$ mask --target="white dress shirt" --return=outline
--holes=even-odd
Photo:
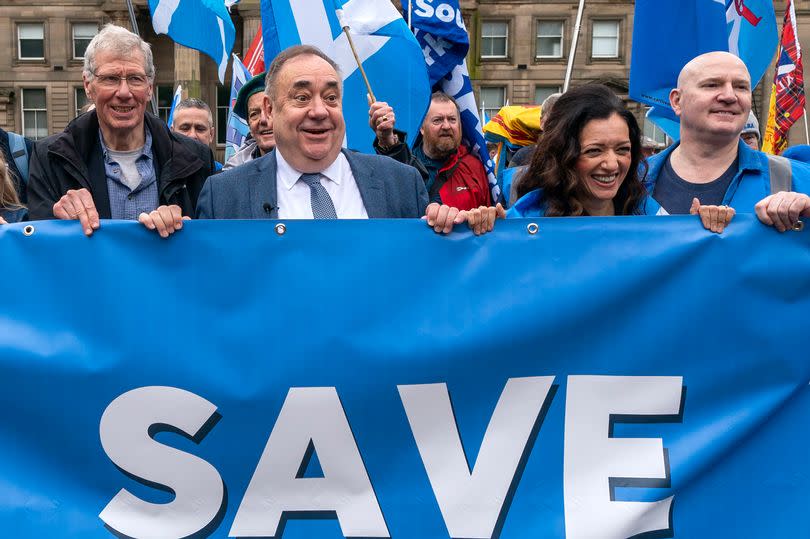
[[[368,215],[362,200],[360,192],[347,159],[342,151],[333,163],[322,172],[320,181],[331,198],[339,219],[368,219]],[[280,151],[276,147],[277,169],[277,176],[276,180],[278,215],[279,219],[313,219],[310,189],[307,184],[299,180],[302,173],[294,169],[283,157]]]

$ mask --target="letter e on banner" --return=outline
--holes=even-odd
[[[566,535],[567,539],[582,539],[598,537],[602,539],[621,539],[647,532],[670,529],[670,510],[674,497],[654,502],[611,501],[610,478],[667,479],[668,473],[662,440],[658,438],[615,438],[610,436],[611,415],[676,416],[680,413],[683,377],[568,376],[567,384],[564,451],[564,498]]]
[[[204,529],[224,513],[224,484],[218,472],[211,464],[196,456],[156,442],[150,435],[150,429],[156,426],[167,426],[181,431],[190,437],[203,438],[213,424],[210,420],[217,418],[215,405],[192,393],[172,387],[151,386],[130,390],[109,403],[102,416],[99,430],[102,447],[112,462],[125,472],[150,483],[166,486],[174,492],[175,498],[170,503],[158,504],[143,501],[124,489],[120,490],[98,516],[113,530],[128,537],[146,538],[187,537]]]

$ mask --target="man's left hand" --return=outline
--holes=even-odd
[[[183,220],[190,220],[190,217],[183,217],[181,208],[176,205],[163,205],[148,213],[144,212],[139,215],[138,221],[150,230],[156,230],[161,237],[166,238],[183,227]]]
[[[793,229],[799,221],[799,217],[810,217],[810,197],[805,194],[793,192],[784,192],[784,191],[768,196],[756,204],[755,211],[760,221],[766,225],[775,227],[780,232]]]

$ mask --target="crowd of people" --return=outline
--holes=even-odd
[[[515,180],[509,210],[492,197],[485,167],[462,141],[459,105],[448,94],[433,93],[415,145],[407,145],[407,134],[396,129],[396,112],[385,102],[370,102],[369,121],[375,154],[364,154],[343,148],[346,128],[342,109],[343,87],[337,64],[317,48],[305,45],[288,48],[274,58],[266,73],[254,77],[241,88],[234,110],[249,122],[249,141],[223,165],[216,162],[210,148],[214,136],[212,112],[206,103],[192,97],[177,104],[170,127],[146,110],[151,97],[155,72],[150,46],[133,32],[108,24],[95,36],[87,48],[83,70],[84,87],[93,108],[70,122],[64,131],[32,144],[0,130],[0,223],[45,219],[79,220],[87,236],[100,229],[100,219],[135,219],[164,238],[181,229],[186,219],[309,219],[422,218],[439,234],[465,222],[475,234],[490,232],[500,218],[696,214],[705,228],[721,234],[737,212],[756,213],[760,220],[782,232],[796,227],[801,217],[810,216],[810,167],[802,162],[767,155],[759,151],[759,129],[751,112],[751,80],[745,65],[734,54],[715,52],[699,56],[684,66],[669,100],[680,121],[680,141],[654,156],[646,147],[638,123],[619,98],[605,86],[589,83],[552,97],[542,105],[542,131],[536,145],[522,150],[515,161],[523,166]]]

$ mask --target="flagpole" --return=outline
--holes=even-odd
[[[369,81],[358,54],[357,54],[356,49],[349,31],[350,29],[349,25],[344,22],[342,9],[336,9],[336,13],[340,24],[346,36],[360,72],[366,85],[369,98],[373,104],[376,100]]]
[[[810,134],[808,131],[808,124],[807,111],[806,106],[803,111],[804,123],[805,139],[806,137],[806,144],[810,145]]]
[[[412,20],[412,0],[408,0],[408,24],[409,30],[413,31]]]
[[[131,0],[126,0],[130,21],[133,31],[136,34],[140,37],[140,34],[133,5]],[[157,98],[156,93],[152,92],[151,100],[150,101],[152,112],[156,116],[158,115]]]
[[[575,26],[570,49],[568,63],[565,76],[563,88],[563,93],[567,91],[571,79],[578,41],[585,4],[585,0],[580,0],[576,19]]]

